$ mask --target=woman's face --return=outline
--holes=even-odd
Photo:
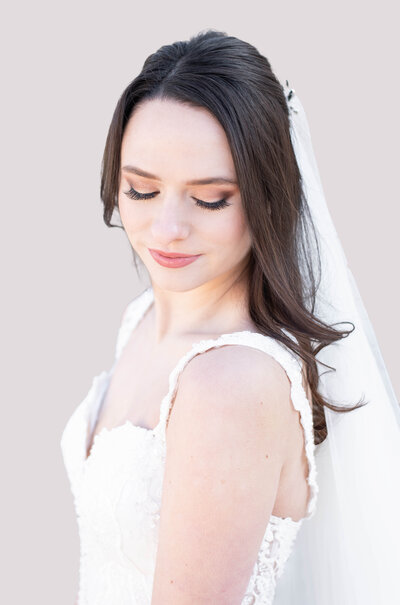
[[[184,291],[198,287],[213,280],[229,281],[236,276],[246,262],[251,243],[250,235],[246,224],[232,157],[224,130],[214,116],[204,109],[187,106],[172,100],[153,99],[146,101],[136,108],[126,127],[121,147],[121,176],[119,194],[119,210],[122,223],[131,244],[149,271],[152,282],[162,289]],[[169,253],[178,253],[184,255],[197,255],[194,261],[183,266],[173,267],[160,265],[151,253],[153,249]],[[135,192],[146,197],[138,200]]]

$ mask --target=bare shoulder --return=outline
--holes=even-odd
[[[244,429],[242,416],[251,417],[256,421],[267,418],[269,422],[281,419],[283,423],[292,410],[290,399],[290,382],[285,370],[275,358],[261,350],[247,345],[229,345],[214,348],[197,355],[189,361],[181,373],[176,397],[174,403],[174,414],[185,413],[180,409],[183,405],[188,416],[193,419],[198,415],[211,414],[215,421],[222,420],[226,414],[235,415]]]
[[[290,381],[283,367],[270,355],[259,349],[244,345],[226,345],[214,348],[195,356],[187,363],[180,376],[174,401],[171,407],[167,427],[167,440],[177,446],[183,436],[198,446],[198,454],[208,457],[207,452],[213,451],[216,456],[235,447],[238,455],[248,456],[248,460],[256,458],[265,450],[267,444],[276,464],[283,464],[287,456],[290,439],[288,430],[294,409],[290,397]]]

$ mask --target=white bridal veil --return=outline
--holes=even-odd
[[[316,511],[313,517],[304,521],[300,529],[294,549],[278,582],[274,605],[398,605],[400,601],[400,410],[374,333],[329,213],[319,176],[306,115],[298,97],[286,81],[284,90],[290,114],[292,142],[303,181],[304,192],[318,236],[321,258],[321,282],[317,293],[316,316],[329,324],[351,321],[356,328],[349,336],[326,347],[317,354],[317,359],[337,369],[333,372],[319,364],[320,392],[329,402],[346,407],[363,399],[368,404],[354,411],[337,413],[324,407],[329,437],[315,449],[319,491]],[[381,309],[385,310],[385,295],[383,291]],[[361,221],[354,229],[363,229]],[[352,328],[347,323],[338,328]]]

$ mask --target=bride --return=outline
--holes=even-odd
[[[267,59],[252,45],[224,33],[211,30],[163,47],[147,58],[140,74],[124,89],[112,117],[103,158],[101,190],[106,225],[118,214],[136,260],[141,259],[152,284],[128,304],[123,315],[112,368],[95,377],[88,393],[69,419],[62,436],[62,451],[75,502],[81,542],[79,605],[272,605],[394,605],[397,598],[400,486],[399,410],[376,340],[326,206],[304,110],[294,90],[278,81]]]

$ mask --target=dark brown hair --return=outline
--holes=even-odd
[[[127,122],[140,102],[156,98],[166,98],[192,106],[205,108],[214,115],[224,129],[230,146],[245,214],[252,239],[252,245],[246,270],[248,281],[250,317],[260,332],[282,342],[301,357],[305,363],[306,375],[312,394],[314,434],[316,444],[321,443],[327,435],[324,406],[338,412],[348,412],[364,405],[360,402],[353,406],[338,406],[324,399],[318,391],[319,376],[316,363],[337,371],[316,359],[317,352],[332,343],[348,336],[355,328],[353,323],[350,330],[337,330],[319,320],[314,314],[316,293],[320,278],[320,261],[317,238],[303,190],[301,177],[290,137],[289,114],[283,87],[273,73],[269,61],[252,45],[220,31],[208,30],[199,33],[188,40],[165,45],[147,58],[140,73],[124,90],[115,109],[108,134],[103,158],[101,182],[101,198],[104,205],[103,218],[108,227],[121,227],[110,223],[113,213],[118,207],[121,144]],[[298,344],[285,334],[285,329],[296,337]]]

